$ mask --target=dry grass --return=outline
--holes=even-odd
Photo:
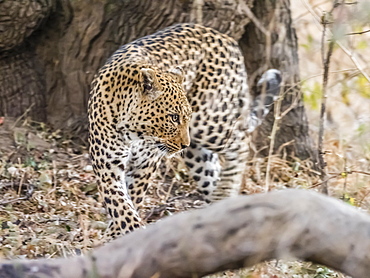
[[[72,254],[79,254],[98,244],[102,237],[102,230],[105,226],[105,216],[101,203],[97,201],[98,196],[94,179],[86,150],[81,147],[69,147],[68,142],[64,142],[60,135],[56,133],[52,134],[41,125],[30,124],[26,122],[18,128],[13,128],[14,120],[6,118],[2,126],[1,139],[4,143],[6,137],[8,144],[1,145],[0,180],[0,217],[1,229],[0,238],[1,244],[0,257],[7,258],[24,257],[28,258],[66,256]]]

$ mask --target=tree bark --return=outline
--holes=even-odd
[[[122,277],[198,277],[224,270],[246,267],[271,259],[298,259],[307,260],[334,268],[356,278],[368,277],[370,270],[370,240],[369,236],[370,226],[370,216],[340,201],[311,191],[301,190],[286,190],[282,191],[241,197],[225,200],[204,209],[178,214],[160,221],[141,230],[136,231],[95,250],[88,256],[65,259],[29,261],[3,261],[0,265],[1,277]]]
[[[281,119],[278,131],[274,139],[274,153],[280,151],[284,154],[293,159],[298,158],[302,160],[309,159],[313,162],[313,168],[317,170],[317,164],[318,160],[314,145],[309,135],[308,123],[300,89],[298,46],[295,29],[293,28],[289,0],[263,0],[255,2],[252,10],[257,22],[252,22],[246,26],[244,35],[239,42],[245,57],[247,71],[249,75],[252,93],[258,90],[254,89],[261,74],[269,68],[275,68],[280,70],[283,74],[283,78],[285,82],[284,97],[281,108],[281,112],[289,110],[285,117]],[[263,148],[270,145],[270,136],[274,120],[274,109],[272,109],[262,124],[253,134],[253,141],[257,150],[261,150],[260,155],[267,156],[269,152],[268,148]],[[263,32],[267,30],[267,34]]]
[[[32,50],[21,48],[16,50],[14,49],[10,52],[0,53],[0,115],[13,117],[17,117],[26,114],[35,120],[40,121],[46,121],[46,110],[45,81],[37,61],[35,60],[35,56]]]
[[[7,116],[19,116],[27,112],[29,116],[37,120],[42,121],[46,121],[46,115],[45,80],[38,62],[35,58],[34,48],[26,43],[26,39],[30,37],[34,32],[47,17],[53,5],[53,0],[26,0],[22,1],[0,1],[0,115]]]

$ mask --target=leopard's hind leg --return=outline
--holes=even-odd
[[[189,174],[196,183],[199,191],[204,197],[205,201],[211,201],[213,193],[216,188],[218,180],[220,175],[221,167],[219,160],[218,154],[208,149],[203,147],[199,144],[192,142],[189,147],[185,150],[184,157],[185,163],[189,170]]]

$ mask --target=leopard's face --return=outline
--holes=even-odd
[[[141,68],[141,83],[138,87],[139,92],[139,99],[136,108],[131,110],[129,122],[131,138],[133,133],[140,139],[148,139],[154,144],[166,155],[173,155],[190,145],[189,124],[192,111],[182,84],[183,78],[181,70],[177,69],[171,72],[163,72],[153,68]]]

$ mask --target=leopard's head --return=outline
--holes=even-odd
[[[131,134],[134,132],[139,139],[148,139],[155,142],[156,146],[167,155],[172,155],[186,148],[190,143],[189,126],[192,110],[190,105],[186,97],[186,94],[182,84],[184,80],[182,69],[178,67],[173,70],[165,72],[150,66],[140,68],[139,82],[138,91],[139,89],[137,105],[130,112],[130,126]]]

